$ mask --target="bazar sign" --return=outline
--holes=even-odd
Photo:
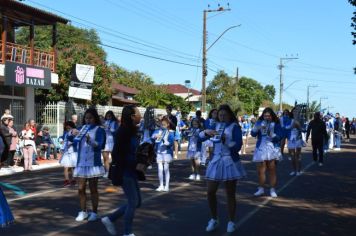
[[[51,72],[49,68],[46,68],[29,65],[14,62],[6,61],[5,64],[5,85],[15,86],[22,87],[30,87],[46,89],[51,89]]]

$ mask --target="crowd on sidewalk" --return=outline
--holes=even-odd
[[[102,177],[111,179],[113,184],[121,186],[127,199],[127,204],[121,206],[113,213],[100,219],[110,234],[116,235],[114,222],[121,217],[125,217],[124,235],[132,236],[132,225],[135,209],[141,205],[141,194],[138,180],[145,180],[145,171],[157,163],[158,184],[156,191],[170,192],[170,164],[176,159],[181,151],[181,142],[187,142],[186,158],[190,160],[191,173],[188,177],[190,181],[202,181],[202,166],[206,166],[205,179],[207,183],[207,196],[211,217],[206,228],[208,232],[215,230],[220,225],[217,216],[217,198],[216,194],[219,184],[224,183],[226,190],[228,210],[227,232],[235,232],[236,198],[236,183],[247,174],[240,160],[241,155],[245,155],[249,138],[253,137],[257,139],[252,160],[257,166],[258,185],[255,197],[265,195],[266,175],[269,175],[269,195],[273,198],[277,198],[277,163],[285,158],[284,149],[286,144],[291,162],[291,175],[302,175],[301,156],[302,148],[306,146],[311,134],[314,161],[322,167],[324,154],[332,149],[339,152],[342,138],[348,143],[350,133],[355,134],[356,121],[341,117],[337,112],[334,117],[330,114],[323,115],[319,112],[315,113],[312,121],[305,123],[300,110],[295,107],[292,111],[286,110],[278,115],[270,108],[266,108],[259,117],[245,116],[237,117],[228,105],[223,105],[210,111],[206,119],[202,118],[202,114],[199,110],[194,117],[185,118],[178,107],[173,115],[173,106],[166,106],[167,116],[155,117],[153,108],[148,107],[142,118],[137,106],[124,106],[120,119],[111,111],[106,112],[105,116],[100,117],[96,109],[90,108],[84,113],[82,122],[78,121],[77,115],[72,115],[72,119],[64,123],[64,134],[56,140],[52,138],[47,126],[38,131],[34,120],[30,119],[19,133],[13,127],[14,118],[8,110],[1,117],[0,141],[1,153],[1,168],[13,168],[22,164],[25,172],[33,170],[33,165],[40,158],[58,160],[59,164],[64,167],[64,187],[78,185],[79,211],[75,221],[94,221],[99,218],[98,211],[99,202],[98,179]],[[88,182],[92,205],[91,211],[88,210],[86,200],[86,188]],[[4,226],[12,222],[13,218],[6,219],[0,217],[0,225]],[[12,216],[6,204],[0,208],[0,216],[7,212]]]

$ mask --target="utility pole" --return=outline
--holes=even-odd
[[[207,42],[207,33],[206,26],[207,14],[211,12],[219,12],[230,11],[231,9],[229,8],[225,9],[219,5],[218,4],[218,9],[212,10],[204,10],[203,13],[203,41],[202,60],[202,105],[201,110],[202,112],[206,112],[206,77],[208,73],[207,68],[207,61],[206,54],[207,50],[206,46]],[[224,34],[226,32],[225,30]],[[213,43],[214,44],[216,41]]]
[[[320,111],[322,111],[322,101],[324,98],[324,100],[329,98],[327,97],[320,97]]]
[[[310,106],[309,102],[309,98],[310,94],[309,89],[312,88],[318,87],[318,85],[308,85],[307,88],[307,119],[309,119]]]
[[[283,61],[287,61],[291,60],[298,59],[298,57],[287,57],[283,58],[280,58],[280,65],[279,63],[278,68],[280,71],[280,84],[279,101],[279,110],[282,111],[283,111],[282,99],[283,89],[284,84],[283,81],[283,72],[282,72],[284,65],[283,66]]]

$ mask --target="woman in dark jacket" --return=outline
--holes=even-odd
[[[139,144],[139,140],[137,132],[138,131],[137,126],[141,119],[141,115],[137,107],[132,105],[128,105],[123,108],[120,127],[114,137],[114,145],[112,153],[112,162],[116,164],[119,168],[119,175],[120,183],[127,199],[127,204],[120,207],[114,212],[106,217],[102,218],[102,222],[105,226],[108,232],[112,235],[116,235],[116,230],[113,222],[124,215],[125,220],[124,223],[124,235],[131,236],[132,235],[132,225],[135,209],[139,207],[141,203],[141,199],[140,190],[138,184],[138,178],[136,168],[137,161],[136,158],[136,151]],[[110,175],[109,178],[113,178]]]
[[[350,140],[350,131],[351,127],[350,123],[349,118],[346,118],[345,125],[346,140],[348,143]]]
[[[318,157],[317,152],[319,152],[319,166],[323,166],[323,146],[324,142],[326,142],[328,138],[326,128],[326,124],[321,120],[321,116],[319,111],[314,114],[314,118],[309,124],[307,130],[306,142],[308,142],[308,137],[309,139],[310,132],[312,132],[312,140],[313,158],[316,163],[318,161]]]

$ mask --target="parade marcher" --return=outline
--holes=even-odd
[[[191,160],[191,165],[192,173],[189,177],[190,180],[195,180],[199,181],[201,178],[199,168],[200,170],[201,152],[201,147],[202,143],[200,138],[199,135],[202,130],[201,124],[200,123],[198,119],[193,119],[191,123],[191,127],[190,129],[185,132],[187,132],[188,142],[187,154],[187,158]]]
[[[22,146],[22,150],[24,158],[24,171],[31,171],[32,169],[33,160],[33,156],[36,151],[36,145],[34,141],[35,135],[35,134],[31,128],[30,124],[29,123],[25,123],[24,128],[21,133],[20,135],[20,139],[22,139]]]
[[[108,110],[110,111],[107,111],[104,118],[105,120],[104,125],[103,123],[106,133],[106,140],[105,147],[102,153],[104,162],[105,172],[106,170],[105,177],[109,176],[108,175],[108,173],[110,162],[110,155],[112,151],[114,143],[113,136],[116,131],[117,131],[118,127],[118,121],[113,112],[114,111]]]
[[[319,166],[323,166],[323,155],[324,151],[323,150],[323,145],[326,140],[327,142],[327,136],[326,127],[325,123],[321,120],[320,113],[321,112],[316,112],[314,115],[314,119],[309,123],[307,131],[306,142],[308,142],[309,136],[311,131],[312,139],[313,158],[314,162],[320,161],[319,162]],[[317,151],[319,154],[319,160],[318,158]]]
[[[127,199],[127,204],[123,205],[110,215],[103,217],[101,221],[105,226],[107,230],[112,236],[117,234],[114,223],[118,219],[124,215],[124,236],[135,236],[132,232],[132,224],[136,208],[139,208],[141,204],[141,197],[136,168],[137,161],[136,158],[136,152],[139,142],[137,126],[141,119],[141,115],[137,107],[133,105],[127,105],[122,109],[121,124],[114,138],[114,146],[112,154],[112,162],[120,168],[119,181]]]
[[[290,134],[291,130],[291,123],[292,121],[290,117],[290,111],[287,109],[286,108],[283,112],[282,116],[280,119],[280,125],[282,129],[282,138],[280,142],[281,146],[281,152],[282,158],[281,156],[282,160],[284,156],[284,149],[286,142],[287,138]]]
[[[166,108],[167,115],[164,117],[167,117],[169,121],[169,130],[174,132],[176,131],[177,123],[178,125],[178,120],[176,116],[172,114],[173,107],[172,105],[168,105]],[[176,142],[174,142],[174,152],[175,154],[178,153],[178,143]],[[176,159],[179,157],[176,155],[174,155],[174,159]]]
[[[64,144],[61,151],[62,152],[62,156],[60,160],[60,165],[64,167],[64,187],[65,187],[72,184],[73,185],[75,184],[75,180],[69,175],[73,175],[73,168],[75,168],[77,163],[77,150],[74,149],[73,144],[74,134],[78,132],[77,131],[75,125],[72,121],[66,121],[64,125],[65,134],[64,137]]]
[[[244,116],[242,118],[241,116],[241,121],[242,137],[243,143],[242,150],[242,154],[246,154],[246,149],[248,146],[248,138],[250,131],[250,125],[248,121],[248,117]]]
[[[327,118],[326,122],[325,123],[327,131],[328,139],[328,143],[327,141],[328,146],[328,150],[333,150],[334,148],[334,124],[333,119],[332,117],[328,115]]]
[[[217,198],[216,194],[220,181],[225,184],[227,198],[228,214],[229,220],[227,226],[227,232],[230,233],[236,230],[235,220],[236,208],[236,188],[237,180],[245,176],[245,172],[240,161],[240,158],[238,153],[242,145],[242,136],[241,129],[234,114],[228,105],[221,105],[218,110],[218,121],[215,130],[205,130],[200,133],[200,137],[203,139],[209,139],[214,143],[212,160],[210,161],[206,171],[207,187],[207,193],[209,206],[212,218],[210,219],[206,228],[206,232],[211,232],[217,228],[219,224],[217,217]]]
[[[76,167],[73,176],[78,178],[78,191],[80,202],[80,208],[81,210],[76,218],[76,221],[82,221],[86,219],[89,221],[94,221],[98,219],[97,213],[99,200],[98,187],[98,178],[104,175],[105,171],[101,159],[101,152],[105,144],[105,130],[101,128],[101,122],[97,110],[93,108],[90,108],[85,111],[83,119],[83,126],[79,132],[73,140],[75,147],[78,151],[78,158]],[[92,211],[88,215],[86,200],[86,190],[87,182],[89,182],[89,186],[92,203]]]
[[[336,151],[340,151],[341,149],[341,142],[343,130],[343,123],[340,117],[340,114],[338,113],[335,114],[334,127],[334,132],[335,146],[334,150]]]
[[[170,122],[167,117],[163,117],[161,121],[161,128],[153,133],[152,137],[155,141],[156,145],[155,146],[157,156],[156,159],[158,166],[159,187],[155,191],[164,191],[169,192],[170,173],[169,168],[169,164],[172,160],[173,153],[174,137],[174,133],[169,128]],[[164,183],[164,177],[165,179],[165,186]]]
[[[290,114],[292,121],[290,127],[291,132],[289,132],[287,139],[288,142],[287,145],[291,158],[293,171],[290,174],[291,176],[296,175],[298,176],[301,175],[301,150],[303,146],[302,132],[302,128],[300,124],[297,120],[293,119],[293,115],[292,113]]]
[[[278,196],[275,189],[277,181],[276,168],[276,162],[281,159],[280,144],[281,136],[283,135],[282,132],[278,117],[276,115],[271,108],[265,108],[255,125],[251,131],[251,135],[257,138],[256,148],[254,152],[253,161],[257,163],[257,168],[259,184],[258,190],[253,194],[256,196],[260,196],[264,194],[264,187],[266,179],[266,168],[269,174],[270,190],[270,196],[274,198]]]
[[[211,130],[215,130],[217,122],[218,122],[218,110],[214,108],[215,109],[211,109],[208,115],[208,119],[205,120],[205,123],[203,127],[201,127],[207,129]],[[202,156],[201,165],[208,165],[206,164],[210,161],[213,151],[213,142],[209,140],[205,141],[207,148],[208,146],[209,153],[205,155],[208,157],[204,160],[205,157]],[[206,162],[203,162],[204,161]]]
[[[14,222],[14,218],[11,211],[1,187],[0,188],[0,228],[3,228],[8,226]],[[7,145],[4,140],[4,136],[1,134],[1,130],[0,132],[0,160],[6,159],[8,154],[8,152],[6,151],[9,147]],[[1,166],[0,164],[0,168],[1,170]],[[6,156],[6,158],[3,157]]]

